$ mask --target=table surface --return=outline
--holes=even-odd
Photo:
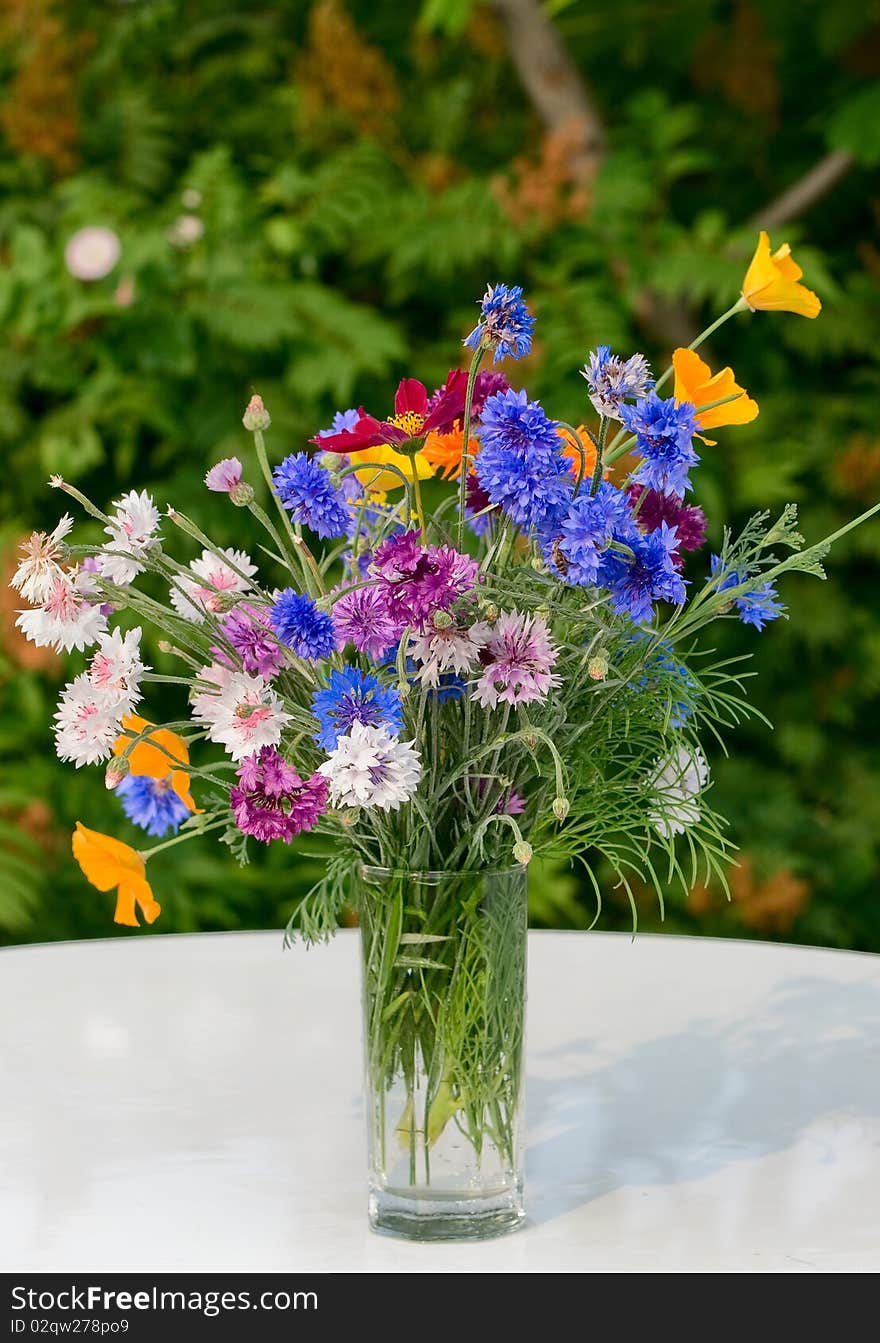
[[[0,950],[0,1269],[8,1271],[631,1271],[832,1271],[880,1269],[880,957],[800,948],[670,937],[541,932],[529,935],[527,1227],[504,1238],[475,1245],[415,1245],[370,1233],[365,1210],[356,933],[344,932],[328,947],[283,953],[277,933],[156,936]]]

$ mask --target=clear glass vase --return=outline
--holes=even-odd
[[[363,967],[365,1091],[370,1186],[369,1213],[373,1229],[418,1240],[479,1239],[511,1231],[524,1221],[522,1163],[523,1070],[527,908],[527,871],[520,866],[500,871],[416,873],[362,868],[358,895]]]

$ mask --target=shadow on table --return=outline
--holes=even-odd
[[[583,1057],[596,1055],[601,1037],[587,1037],[531,1057],[551,1075],[530,1075],[528,1093],[529,1130],[550,1130],[553,1135],[530,1142],[527,1155],[531,1221],[545,1222],[626,1186],[669,1185],[700,1179],[735,1163],[790,1147],[807,1126],[832,1115],[844,1122],[880,1115],[880,983],[843,983],[814,976],[790,979],[768,996],[761,1015],[752,1010],[738,1021],[721,1023],[697,1017],[685,1030],[640,1043],[612,1062],[590,1066]],[[821,1130],[812,1134],[820,1162],[834,1163],[834,1151]],[[602,1030],[613,1036],[614,1020],[606,1021]]]

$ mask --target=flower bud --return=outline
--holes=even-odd
[[[478,604],[481,611],[488,622],[493,623],[498,619],[499,611],[497,605],[493,602],[487,599],[479,599]]]
[[[334,452],[325,451],[320,454],[320,465],[324,468],[332,473],[342,469],[347,463],[347,459],[343,454],[339,454]]]
[[[513,854],[514,860],[524,866],[528,865],[533,855],[533,850],[531,845],[525,840],[520,840],[513,846]]]
[[[591,679],[599,681],[606,679],[609,668],[609,660],[607,655],[604,651],[596,654],[589,659],[587,665],[588,674]]]
[[[530,750],[535,750],[537,747],[539,742],[539,738],[534,732],[525,732],[523,740],[524,739],[525,743]]]
[[[271,424],[271,418],[263,403],[262,398],[258,395],[253,395],[250,400],[243,416],[242,422],[245,428],[252,432],[267,430]]]
[[[569,813],[570,807],[569,801],[565,797],[557,796],[552,803],[552,812],[557,821],[563,822]]]
[[[448,611],[438,610],[433,613],[432,620],[433,627],[438,630],[449,629],[454,623],[454,619]]]
[[[223,591],[217,591],[210,596],[204,603],[205,609],[212,614],[224,614],[230,611],[237,603],[237,594]]]
[[[130,772],[130,765],[124,755],[110,759],[105,772],[105,787],[109,790],[115,789],[118,785]]]
[[[174,646],[167,640],[158,640],[158,645],[159,651],[166,654],[170,654],[175,651]]]
[[[254,491],[252,487],[244,481],[240,481],[231,488],[229,492],[229,497],[232,503],[239,507],[246,507],[251,504],[254,498]]]

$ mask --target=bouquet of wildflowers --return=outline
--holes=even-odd
[[[584,424],[561,424],[500,370],[530,352],[534,321],[518,287],[490,286],[465,345],[473,356],[434,392],[406,377],[382,416],[351,408],[272,468],[265,442],[271,416],[255,395],[243,415],[254,450],[211,467],[204,483],[228,506],[248,510],[265,531],[262,571],[243,550],[219,548],[198,522],[132,489],[103,512],[63,479],[52,480],[104,527],[101,545],[72,545],[70,516],[30,540],[13,582],[27,603],[17,623],[36,644],[85,654],[83,668],[63,690],[54,722],[57,754],[77,767],[102,763],[125,815],[158,843],[135,847],[77,824],[72,851],[90,883],[117,894],[115,919],[130,926],[161,913],[147,870],[152,852],[211,832],[245,862],[249,844],[289,843],[307,831],[328,839],[325,875],[294,913],[290,931],[314,942],[330,936],[361,872],[455,874],[456,883],[442,900],[414,902],[392,884],[369,907],[375,987],[368,1044],[375,1069],[428,1074],[425,1121],[398,1120],[405,1143],[418,1131],[427,1149],[452,1115],[478,1148],[488,1133],[500,1151],[509,1146],[517,1083],[511,1069],[465,1068],[475,1036],[457,985],[481,985],[481,950],[467,950],[468,874],[528,864],[534,853],[579,861],[599,898],[598,864],[628,893],[634,878],[661,887],[672,876],[687,888],[701,871],[722,873],[730,845],[712,805],[706,745],[749,713],[739,664],[713,662],[697,638],[711,621],[739,619],[759,630],[783,614],[778,582],[790,570],[819,575],[832,537],[804,549],[792,505],[775,518],[760,513],[704,563],[705,516],[688,498],[694,472],[717,430],[753,420],[759,409],[728,368],[713,373],[696,349],[721,322],[747,311],[820,312],[786,245],[773,253],[763,233],[736,303],[657,378],[641,353],[625,358],[600,345],[584,366]],[[149,686],[158,680],[180,684],[180,719],[157,726],[150,719]],[[178,674],[157,676],[144,662],[143,624],[157,626]]]

